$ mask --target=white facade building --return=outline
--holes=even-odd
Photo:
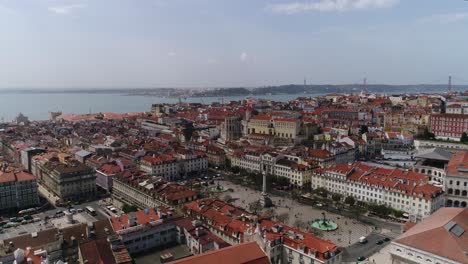
[[[381,204],[408,213],[412,220],[418,221],[428,216],[439,208],[444,206],[444,200],[442,188],[427,183],[427,176],[422,174],[395,168],[396,169],[387,169],[368,166],[358,162],[352,165],[338,165],[325,169],[319,169],[314,172],[311,179],[312,189],[322,187],[334,193],[338,193],[344,196],[352,196],[359,202]]]

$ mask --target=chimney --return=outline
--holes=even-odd
[[[129,214],[128,222],[128,226],[131,227],[136,225],[136,217],[134,212],[133,212]]]

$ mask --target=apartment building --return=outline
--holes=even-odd
[[[467,208],[468,202],[468,151],[457,151],[451,158],[447,166],[446,173],[445,187],[446,189],[446,205],[449,207],[458,207]]]
[[[0,210],[6,210],[16,208],[28,208],[37,206],[39,203],[39,199],[37,189],[37,184],[36,179],[33,175],[23,171],[14,171],[10,172],[0,172]]]
[[[299,135],[301,131],[301,123],[300,119],[294,118],[283,118],[275,117],[271,115],[267,114],[260,114],[254,116],[248,121],[247,126],[247,134],[262,134],[271,135],[277,138],[286,139],[295,142],[301,139]]]
[[[440,148],[434,148],[422,150],[418,153],[413,156],[416,162],[412,168],[413,171],[425,174],[433,184],[439,185],[443,187],[444,191],[446,191],[445,187],[446,179],[446,168],[451,158],[452,154]]]
[[[56,158],[52,158],[39,166],[38,177],[39,184],[41,185],[49,191],[53,193],[63,201],[88,199],[94,197],[96,194],[96,177],[94,169],[91,168],[75,160],[70,160],[65,162],[61,162]]]
[[[152,249],[177,243],[177,230],[175,225],[172,221],[168,221],[172,214],[171,212],[151,209],[145,209],[127,214],[123,214],[119,216],[110,219],[114,231],[127,248],[129,253],[133,254],[147,251]]]
[[[411,220],[418,221],[428,216],[443,206],[445,201],[442,188],[428,183],[428,177],[423,174],[395,168],[391,169],[377,167],[373,167],[357,162],[351,165],[343,164],[324,169],[316,169],[312,175],[312,188],[315,189],[320,187],[325,188],[331,192],[340,194],[344,196],[352,196],[359,202],[382,204],[409,214]]]
[[[139,168],[144,171],[152,175],[164,177],[166,180],[173,181],[206,171],[208,167],[208,159],[206,154],[198,151],[182,149],[178,149],[176,153],[170,155],[166,154],[154,154],[151,156],[144,156],[140,161]]]
[[[192,253],[196,255],[205,253],[211,251],[215,251],[230,245],[214,234],[207,228],[203,227],[202,222],[198,220],[193,220],[192,218],[186,217],[175,222],[176,228],[177,228],[180,240],[179,243],[186,244]]]
[[[300,158],[295,156],[279,154],[274,152],[246,152],[240,151],[231,156],[231,166],[241,168],[252,172],[288,178],[291,184],[300,187],[302,187],[310,184],[310,176],[313,168],[310,166]]]
[[[175,158],[168,155],[157,155],[155,154],[151,156],[144,156],[140,161],[139,168],[149,174],[163,177],[168,180],[175,180],[180,178],[180,167]]]
[[[222,139],[226,141],[235,140],[239,139],[242,135],[242,126],[241,124],[242,120],[242,116],[233,114],[235,115],[231,115],[225,116],[224,121],[221,125],[220,128],[220,134]]]
[[[141,208],[154,208],[162,205],[170,207],[173,206],[179,206],[187,202],[197,199],[199,194],[183,186],[169,182],[160,177],[152,176],[147,174],[142,171],[134,169],[129,169],[114,176],[112,197],[126,203],[135,205]]]
[[[110,193],[112,191],[113,183],[113,177],[124,169],[122,165],[117,164],[117,162],[111,162],[103,165],[96,170],[96,185],[106,192],[106,193]]]
[[[291,263],[295,264],[306,263],[341,263],[341,253],[339,248],[334,243],[319,238],[309,233],[300,230],[296,228],[287,226],[280,223],[266,219],[260,219],[257,215],[251,214],[240,208],[235,207],[227,203],[209,198],[208,199],[198,200],[184,205],[183,209],[185,214],[190,217],[200,221],[212,232],[227,242],[235,245],[251,241],[255,241],[263,250],[267,255],[272,263]]]
[[[430,121],[431,125],[430,125],[432,133],[434,133],[437,139],[447,139],[455,141],[459,141],[463,133],[468,131],[468,115],[464,114],[432,114]]]

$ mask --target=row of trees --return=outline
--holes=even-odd
[[[320,187],[318,189],[317,187],[314,191],[317,195],[326,199],[329,197],[330,193],[326,188]],[[333,202],[338,203],[342,202],[343,200],[343,195],[336,193],[332,193],[331,196]],[[355,205],[356,201],[354,197],[352,196],[346,196],[344,200],[345,204],[352,206]]]
[[[263,184],[263,175],[259,173],[257,173],[251,172],[239,167],[235,166],[231,167],[230,171],[235,174],[241,174],[242,176],[246,176],[248,180],[250,180],[256,188],[260,188]],[[271,190],[271,187],[278,187],[289,186],[290,184],[289,179],[281,176],[267,175],[267,190]]]
[[[430,132],[428,128],[425,128],[424,132],[422,134],[419,138],[426,140],[436,140],[435,134],[431,132]],[[467,132],[463,132],[461,137],[460,140],[461,143],[468,143],[468,136]]]

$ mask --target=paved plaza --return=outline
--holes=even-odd
[[[302,204],[288,198],[281,197],[269,194],[276,208],[274,208],[277,214],[287,213],[289,214],[288,225],[293,225],[296,220],[299,219],[306,223],[323,217],[321,213],[325,212],[327,218],[338,224],[338,229],[334,231],[322,232],[324,239],[328,239],[340,246],[346,247],[358,241],[360,237],[369,235],[372,231],[373,227],[343,216],[321,210],[316,209],[308,205]],[[228,189],[230,188],[234,190],[233,192],[227,192],[220,195],[220,199],[226,194],[231,195],[234,201],[233,204],[248,210],[249,204],[260,199],[261,195],[260,191],[253,190],[246,187],[240,186],[228,181],[221,181],[218,183]],[[308,230],[310,231],[313,229],[309,227]]]

